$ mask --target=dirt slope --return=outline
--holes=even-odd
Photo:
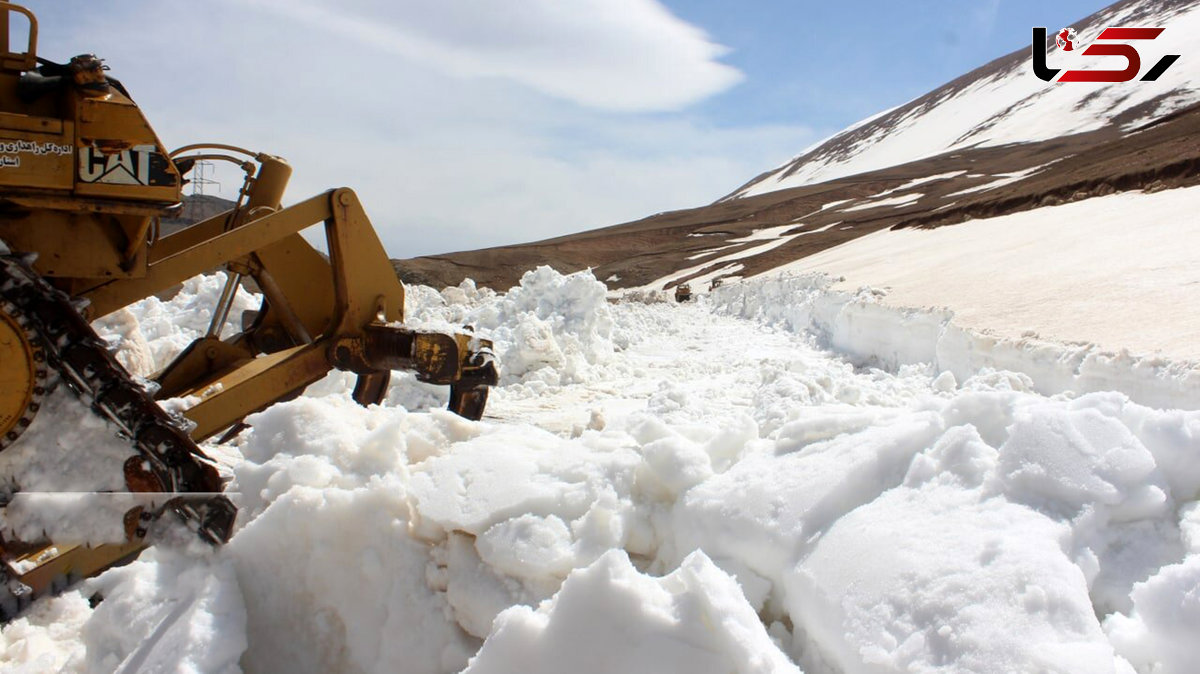
[[[405,280],[451,286],[468,277],[480,284],[502,289],[514,284],[524,271],[544,263],[566,272],[590,267],[612,287],[637,287],[676,272],[759,246],[761,241],[730,243],[759,229],[796,224],[788,233],[811,232],[768,251],[736,260],[739,276],[750,276],[883,228],[946,225],[1132,189],[1154,190],[1200,183],[1200,106],[1193,106],[1125,135],[1111,128],[1039,142],[957,151],[889,168],[822,183],[655,215],[638,221],[537,242],[395,261]],[[731,262],[716,262],[678,280],[699,276]],[[730,246],[707,256],[688,259],[723,246]]]

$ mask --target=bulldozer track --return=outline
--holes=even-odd
[[[221,493],[223,484],[215,466],[188,434],[185,420],[168,414],[154,400],[150,392],[130,376],[76,308],[70,296],[52,286],[31,268],[32,256],[0,255],[0,307],[15,308],[27,333],[32,335],[47,366],[94,412],[107,420],[138,454],[125,464],[126,483],[131,492],[160,492],[168,496],[164,504],[155,511],[133,518],[131,537],[136,541],[145,537],[150,522],[167,511],[176,513],[200,538],[214,545],[228,541],[236,515],[236,507]],[[36,595],[0,562],[0,621],[5,620],[33,600]],[[41,385],[25,419],[31,420],[45,391]]]

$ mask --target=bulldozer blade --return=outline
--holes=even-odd
[[[450,398],[448,409],[464,418],[477,421],[482,418],[488,397],[489,387],[484,385],[466,386],[455,384],[450,386]]]

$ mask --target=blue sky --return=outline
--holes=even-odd
[[[745,0],[735,3],[712,0],[666,0],[665,4],[679,17],[704,28],[714,41],[732,49],[721,61],[734,66],[747,75],[741,84],[698,104],[694,111],[725,123],[785,123],[800,120],[819,128],[839,128],[909,100],[1013,50],[1028,48],[1032,25],[1061,28],[1104,7],[1104,0],[925,0],[911,3],[864,0],[811,1]]]
[[[27,0],[40,20],[41,55],[62,61],[81,51],[99,54],[129,89],[166,145],[172,148],[201,140],[233,143],[287,157],[296,168],[287,198],[294,202],[327,188],[346,185],[357,189],[391,255],[401,257],[522,242],[638,219],[654,212],[707,204],[849,124],[915,97],[1028,42],[1031,25],[1059,28],[1102,8],[1104,2],[1011,0],[899,2],[776,0],[521,0],[509,3],[486,0],[213,0],[201,4],[171,0],[126,0],[115,4]],[[219,195],[233,197],[240,181],[223,172]]]

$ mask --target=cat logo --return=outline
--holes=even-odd
[[[79,153],[79,177],[81,182],[128,185],[141,185],[145,186],[162,184],[154,170],[163,160],[156,150],[156,146],[151,144],[143,144],[107,155],[90,146],[81,147]]]

